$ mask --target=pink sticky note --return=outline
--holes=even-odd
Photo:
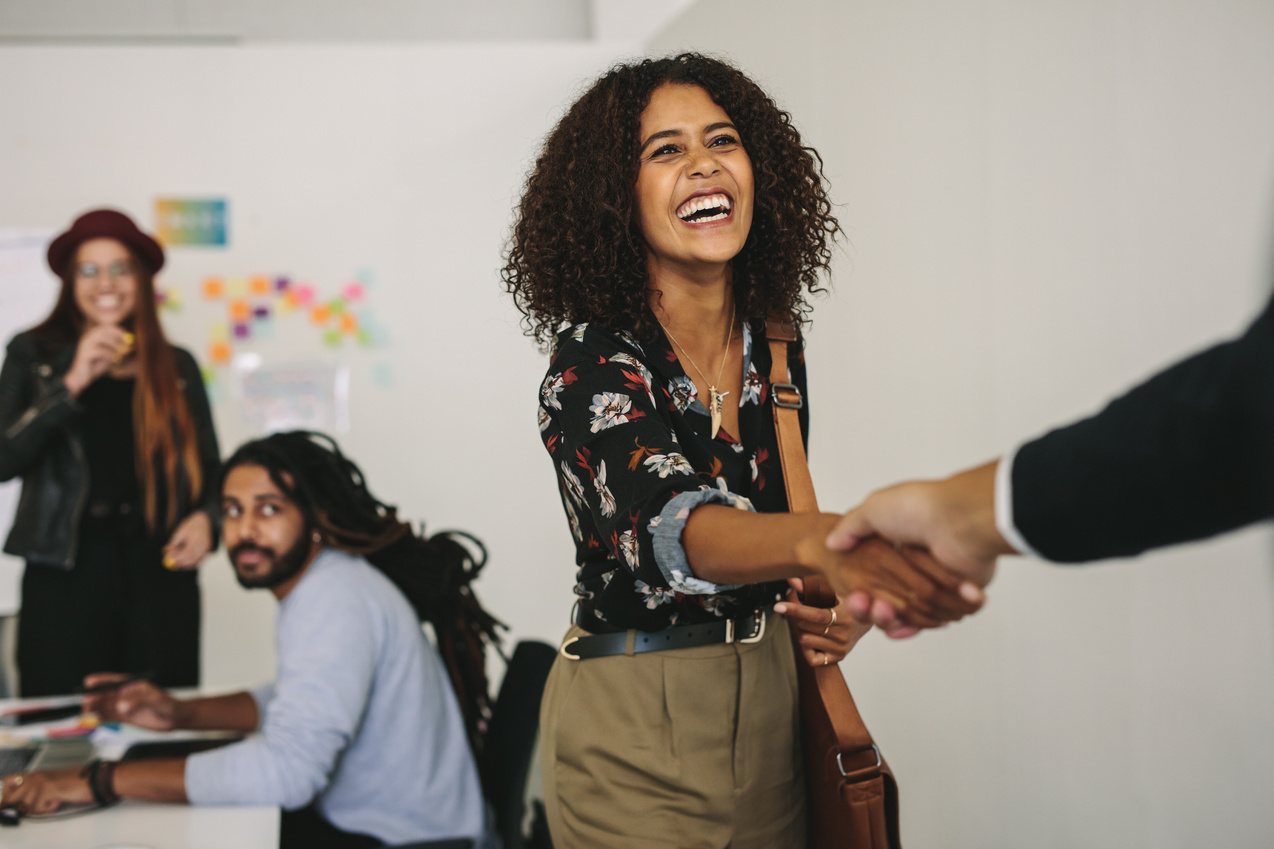
[[[297,301],[302,304],[308,304],[314,301],[316,294],[314,287],[307,283],[303,283],[295,288]]]
[[[356,281],[351,281],[345,285],[342,291],[346,300],[351,302],[361,300],[365,293],[363,285]]]

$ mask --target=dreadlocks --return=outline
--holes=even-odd
[[[464,532],[444,531],[427,537],[399,519],[395,508],[373,497],[358,466],[345,456],[332,438],[316,432],[294,431],[279,433],[243,444],[222,467],[222,483],[233,468],[246,465],[259,465],[298,508],[311,528],[319,530],[327,545],[362,556],[394,582],[422,620],[430,624],[465,717],[468,736],[475,754],[480,753],[483,734],[490,716],[489,686],[485,666],[485,650],[488,645],[500,651],[498,628],[506,627],[483,609],[469,586],[486,562],[486,549],[478,539]]]

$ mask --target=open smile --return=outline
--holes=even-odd
[[[705,193],[697,193],[679,206],[675,214],[682,221],[690,225],[697,225],[721,222],[731,219],[733,211],[733,200],[727,193],[717,190],[711,190]]]

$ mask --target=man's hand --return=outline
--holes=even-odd
[[[63,803],[90,803],[94,801],[86,779],[75,769],[45,770],[9,775],[0,780],[0,807],[12,807],[24,814],[47,814],[57,810]]]
[[[993,577],[998,555],[1016,553],[998,532],[995,521],[994,484],[998,462],[992,462],[939,481],[912,481],[873,492],[862,504],[848,512],[826,540],[829,548],[847,552],[877,536],[933,556],[929,559],[908,555],[915,562],[927,563],[964,582],[959,584],[959,594],[970,601],[981,598],[980,587],[986,586]],[[848,600],[850,608],[861,621],[872,621],[893,636],[908,636],[915,631],[900,629],[900,625],[918,625],[909,611],[911,600],[899,600],[896,595],[863,589]]]
[[[86,695],[83,704],[84,713],[96,713],[103,722],[125,722],[148,729],[166,731],[176,727],[179,702],[157,686],[147,681],[134,681],[116,688]],[[85,687],[90,688],[121,680],[127,677],[116,673],[98,673],[87,676],[84,680]]]
[[[902,636],[893,632],[905,625],[915,629],[937,627],[980,609],[983,599],[981,591],[972,585],[965,589],[959,577],[938,566],[924,550],[891,544],[878,537],[859,539],[847,550],[833,550],[827,545],[828,533],[823,533],[814,538],[805,538],[798,546],[798,562],[827,578],[836,594],[852,602],[861,595],[889,604],[896,614],[884,628],[890,636]]]

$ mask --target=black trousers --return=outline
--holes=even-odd
[[[369,835],[342,831],[333,825],[320,814],[315,806],[311,804],[303,809],[282,812],[280,824],[280,849],[371,849],[385,845],[382,841]]]
[[[75,568],[67,571],[28,562],[23,578],[17,649],[21,696],[40,696],[72,693],[86,674],[104,671],[153,674],[153,681],[163,687],[198,686],[199,678],[200,597],[195,571],[173,572],[162,567],[162,541],[147,533],[140,519],[115,516],[83,520]]]

